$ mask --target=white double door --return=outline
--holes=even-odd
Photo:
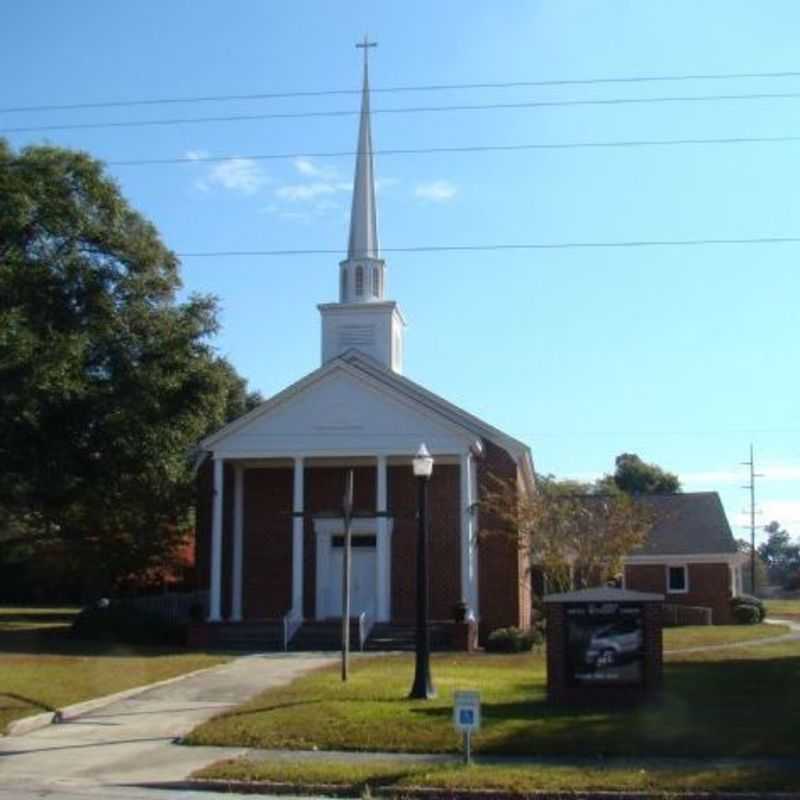
[[[357,546],[351,547],[351,573],[350,577],[351,597],[350,614],[352,618],[363,612],[374,619],[376,615],[377,605],[377,567],[376,546],[366,546],[361,542],[357,542]],[[327,614],[336,617],[342,615],[342,583],[344,552],[344,547],[331,545],[328,602]],[[375,537],[369,537],[373,543]]]

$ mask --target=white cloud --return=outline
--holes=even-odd
[[[236,158],[220,163],[214,166],[203,180],[206,187],[219,186],[225,189],[249,195],[255,194],[266,184],[270,182],[257,162],[247,158]]]
[[[713,485],[746,483],[749,477],[747,469],[744,465],[739,469],[690,472],[680,473],[681,482],[687,485]],[[800,466],[788,465],[767,465],[763,466],[756,464],[757,472],[760,476],[757,481],[800,481]]]
[[[427,201],[440,203],[449,201],[453,199],[457,193],[457,186],[446,180],[437,180],[429,182],[416,184],[415,193],[416,197]]]
[[[209,157],[209,152],[205,150],[201,149],[193,149],[185,152],[184,157],[189,160],[194,161],[204,159]]]
[[[335,184],[320,181],[306,184],[290,184],[279,187],[275,190],[276,197],[293,202],[313,200],[323,195],[333,194],[337,190]]]
[[[771,521],[776,520],[790,531],[800,531],[800,500],[767,500],[757,501],[757,510],[756,521],[757,535]],[[750,522],[750,516],[748,511],[741,511],[735,517],[733,521],[738,528],[749,528]]]
[[[315,177],[327,181],[332,181],[338,179],[339,173],[335,167],[324,167],[319,165],[307,157],[301,156],[293,159],[292,163],[297,172],[302,175],[308,177]]]

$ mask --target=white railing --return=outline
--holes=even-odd
[[[366,612],[361,612],[358,617],[359,649],[362,653],[364,650],[365,644],[369,636],[374,625],[374,619],[368,616]]]
[[[292,616],[291,613],[287,613],[282,617],[283,627],[283,648],[284,652],[288,651],[288,647],[291,640],[302,624],[302,618]]]

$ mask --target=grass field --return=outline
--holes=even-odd
[[[222,656],[147,648],[118,646],[74,641],[68,637],[69,625],[77,610],[58,608],[18,608],[0,607],[0,735],[9,723],[16,719],[168,678],[226,661]]]
[[[453,752],[460,747],[451,724],[453,690],[468,688],[479,689],[482,697],[483,727],[474,742],[476,751],[485,754],[554,755],[797,756],[797,720],[800,716],[800,641],[667,657],[664,702],[636,709],[552,707],[545,700],[545,663],[542,654],[509,656],[477,655],[439,655],[432,660],[432,671],[439,698],[432,701],[408,701],[414,661],[408,656],[357,659],[348,685],[340,683],[335,668],[315,672],[286,687],[265,692],[248,703],[197,728],[190,736],[191,743],[298,749],[379,750],[397,752]]]
[[[769,599],[765,601],[768,612],[768,616],[778,618],[783,617],[795,620],[800,621],[800,598],[795,598],[791,599]]]
[[[270,761],[255,762],[243,759],[217,763],[195,774],[194,778],[239,781],[264,781],[297,787],[298,791],[311,785],[348,789],[351,797],[366,796],[366,787],[398,790],[421,786],[453,790],[498,790],[518,794],[549,791],[642,791],[650,792],[795,791],[800,789],[800,767],[765,765],[741,766],[700,764],[696,761],[663,763],[644,762],[631,766],[605,766],[593,764],[531,766],[477,765],[466,768],[459,764],[438,765],[391,762],[352,764],[331,762],[293,763]]]
[[[665,651],[676,650],[693,647],[712,646],[776,637],[791,632],[787,626],[761,623],[757,625],[701,626],[689,626],[663,629],[663,643]]]

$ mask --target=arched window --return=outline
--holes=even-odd
[[[363,267],[359,265],[356,269],[355,276],[355,292],[356,296],[363,296],[364,290],[364,274]]]
[[[347,270],[342,268],[341,273],[340,300],[342,302],[346,302],[347,296]]]
[[[373,296],[377,298],[380,297],[380,274],[378,266],[373,266],[372,271],[372,292]]]

